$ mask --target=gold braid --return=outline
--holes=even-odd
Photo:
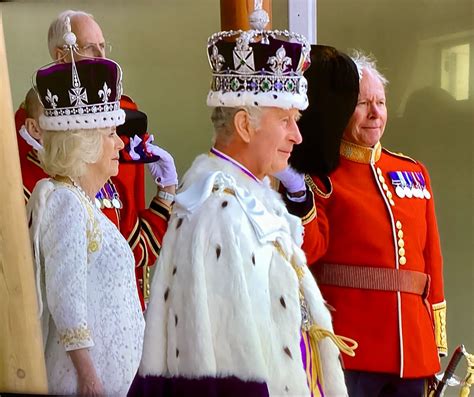
[[[324,386],[319,345],[318,342],[327,337],[331,339],[340,351],[352,357],[356,356],[354,350],[358,347],[358,343],[353,339],[343,336],[337,335],[332,332],[317,325],[311,321],[311,325],[308,330],[312,352],[312,371],[311,380],[312,378],[311,391],[317,396],[319,392],[318,389],[317,380],[319,380],[324,391]],[[290,263],[298,278],[299,284],[299,290],[300,300],[303,305],[306,305],[304,295],[302,284],[302,280],[305,274],[305,270],[304,267],[298,266],[293,259],[290,260],[278,242],[274,241],[273,243],[277,251],[286,261]]]

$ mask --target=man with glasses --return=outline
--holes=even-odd
[[[177,183],[177,174],[173,159],[166,151],[150,143],[147,131],[147,119],[145,114],[139,111],[134,101],[123,95],[121,99],[121,106],[126,112],[127,116],[125,125],[118,128],[117,132],[124,141],[126,148],[133,150],[134,159],[130,159],[129,153],[122,153],[119,174],[108,181],[97,198],[105,215],[116,225],[131,247],[135,257],[138,292],[144,309],[149,290],[149,266],[153,265],[159,255],[162,238],[165,233]],[[89,58],[103,58],[108,55],[106,51],[111,49],[104,38],[101,28],[92,15],[81,11],[66,10],[51,23],[48,33],[48,45],[51,58],[58,62],[71,62],[70,56],[64,49],[64,36],[70,29],[76,35],[77,51],[73,56],[76,62]],[[31,193],[38,180],[47,177],[40,167],[36,149],[32,149],[32,142],[37,149],[41,142],[41,131],[38,132],[39,139],[32,138],[25,124],[26,119],[30,116],[24,102],[17,111],[15,117],[25,200],[28,201]],[[157,185],[157,192],[149,207],[145,208],[144,164],[146,162]],[[131,147],[131,140],[142,142],[134,148]],[[137,159],[136,152],[140,154]]]
[[[104,58],[109,54],[105,53],[110,51],[109,45],[106,42],[100,27],[92,15],[81,11],[75,11],[69,10],[60,14],[57,19],[52,22],[49,28],[48,35],[48,42],[49,52],[52,59],[57,60],[63,59],[67,52],[63,49],[64,41],[63,37],[66,32],[66,18],[70,17],[71,30],[76,34],[79,56],[74,55],[77,62],[85,57],[95,57]]]

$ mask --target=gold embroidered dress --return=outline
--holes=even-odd
[[[138,367],[142,348],[144,321],[136,289],[133,256],[127,243],[113,224],[87,200],[86,196],[74,186],[49,179],[44,179],[38,183],[28,204],[28,216],[30,220],[30,231],[34,247],[36,274],[44,341],[49,393],[58,394],[75,394],[77,390],[77,374],[67,351],[85,348],[89,350],[94,366],[107,394],[117,396],[125,395]]]

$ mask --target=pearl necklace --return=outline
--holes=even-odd
[[[74,187],[79,190],[79,191],[87,200],[93,207],[95,207],[95,203],[93,200],[83,189],[74,179],[70,178],[69,178],[71,181]]]
[[[74,186],[86,200],[92,207],[96,207],[94,202],[90,197],[83,189],[75,180],[68,176],[55,176],[54,179],[60,182]]]

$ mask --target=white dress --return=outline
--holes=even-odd
[[[45,178],[37,184],[28,204],[28,214],[31,223],[30,230],[34,247],[37,282],[45,348],[45,357],[50,394],[73,394],[77,392],[77,373],[67,351],[84,348],[88,349],[98,375],[108,395],[121,396],[126,394],[139,365],[143,342],[144,322],[136,288],[133,255],[126,241],[112,222],[88,201],[81,191],[72,186]]]

